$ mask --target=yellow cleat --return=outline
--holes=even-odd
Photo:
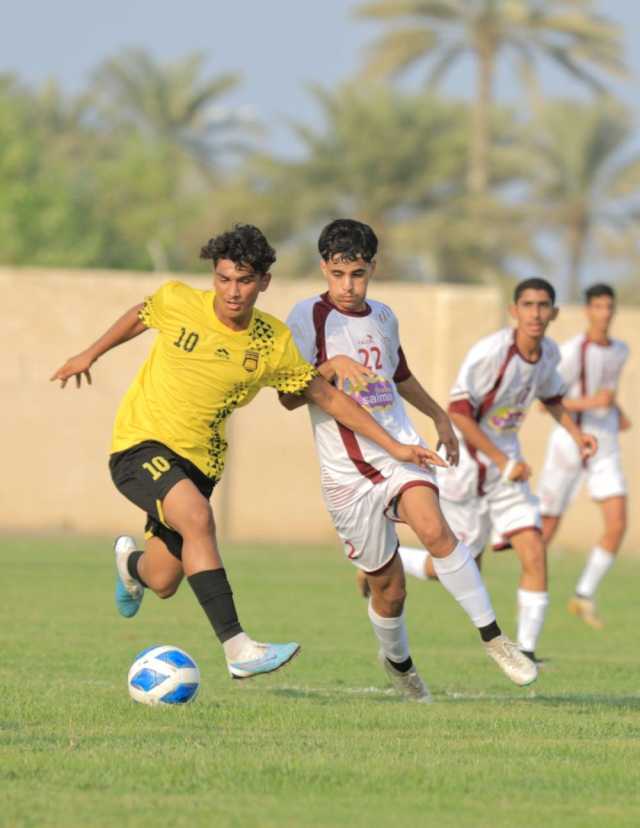
[[[573,596],[568,603],[568,611],[585,622],[588,625],[595,629],[604,629],[604,623],[597,613],[595,602],[591,599],[578,596]]]

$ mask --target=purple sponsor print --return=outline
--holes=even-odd
[[[394,402],[394,391],[389,381],[379,378],[370,382],[365,386],[360,386],[356,388],[346,386],[345,389],[356,402],[363,407],[369,410],[383,410],[391,408]]]

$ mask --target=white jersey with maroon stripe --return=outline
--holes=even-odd
[[[482,339],[471,348],[464,360],[450,394],[449,411],[462,413],[474,419],[489,438],[504,454],[513,459],[521,457],[518,432],[527,410],[536,398],[548,403],[561,400],[567,386],[557,369],[560,361],[559,349],[554,341],[545,337],[541,343],[541,354],[536,362],[529,361],[518,350],[515,339],[515,329],[506,328]],[[441,496],[449,500],[458,501],[485,492],[500,480],[499,468],[485,455],[465,443],[460,433],[461,455],[458,467],[445,470],[437,469],[437,477]]]
[[[561,359],[559,370],[568,386],[567,398],[575,398],[594,395],[601,389],[617,390],[621,374],[629,354],[628,346],[620,340],[611,339],[606,346],[590,341],[586,334],[581,334],[563,343],[560,349]],[[595,435],[601,444],[600,450],[605,451],[616,443],[619,430],[619,412],[615,406],[597,408],[573,415],[584,431]]]
[[[365,387],[344,390],[363,407],[397,440],[406,444],[423,444],[408,416],[395,384],[411,376],[400,345],[397,317],[389,307],[374,300],[368,300],[366,309],[361,312],[342,312],[331,303],[326,293],[297,303],[286,320],[301,353],[311,364],[320,365],[334,356],[346,355],[370,368],[377,378]],[[315,405],[308,405],[321,467],[321,480],[324,497],[329,508],[335,510],[351,504],[374,485],[390,477],[398,462],[372,441],[357,435],[337,422]]]

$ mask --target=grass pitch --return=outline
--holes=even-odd
[[[552,605],[539,653],[551,660],[533,688],[521,690],[508,683],[486,657],[464,614],[439,585],[411,581],[408,614],[414,660],[431,686],[436,704],[425,706],[403,703],[387,691],[365,610],[354,589],[354,573],[335,548],[226,548],[225,560],[247,632],[264,640],[301,640],[303,654],[277,675],[235,683],[226,676],[222,655],[187,584],[166,603],[148,594],[138,617],[127,621],[116,615],[112,599],[113,575],[110,542],[78,539],[1,538],[0,555],[3,577],[0,674],[0,826],[278,826],[531,826],[637,826],[640,822],[640,660],[637,641],[639,560],[621,560],[604,585],[600,603],[608,627],[601,634],[583,626],[563,609],[583,559],[556,555],[552,562]],[[179,709],[150,709],[128,700],[126,674],[135,653],[154,642],[178,645],[197,658],[202,674],[202,689],[195,704]],[[516,566],[509,554],[489,557],[484,571],[503,627],[513,635]]]

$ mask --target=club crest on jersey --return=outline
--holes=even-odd
[[[489,426],[496,432],[517,432],[525,415],[525,411],[521,408],[509,406],[504,406],[493,409],[489,414],[487,420]]]
[[[259,352],[251,350],[247,350],[245,353],[242,365],[246,371],[253,372],[257,370],[259,357]]]

